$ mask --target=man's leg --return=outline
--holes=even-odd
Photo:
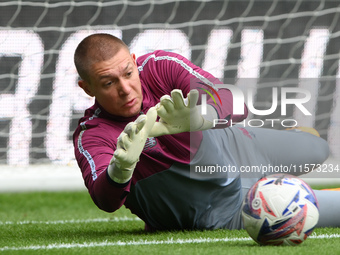
[[[338,191],[318,190],[314,190],[316,196],[319,204],[319,219],[318,223],[315,227],[340,227],[340,192]]]
[[[322,164],[328,158],[329,150],[327,142],[314,134],[297,130],[284,131],[258,128],[238,127],[234,126],[231,130],[235,136],[235,144],[234,155],[241,166],[252,166],[256,165],[264,170],[263,166],[269,167],[284,166],[291,170],[286,174],[292,174],[297,176],[305,173],[298,166],[308,164]],[[329,226],[336,227],[340,227],[340,193],[335,191],[322,191],[314,190],[319,202],[320,219],[316,227],[324,227]],[[272,172],[263,172],[261,173],[241,173],[242,179],[242,187],[243,195],[245,195],[250,187],[260,178]]]
[[[259,168],[265,175],[267,174],[276,173],[275,170],[283,169],[284,173],[296,175],[305,174],[304,167],[299,167],[304,165],[311,166],[314,164],[321,164],[329,157],[329,148],[327,142],[323,139],[315,135],[299,130],[279,130],[259,128],[240,128],[245,135],[237,144],[244,143],[244,145],[240,145],[243,150],[245,155],[241,156],[241,160],[240,164],[246,163],[252,165],[251,161],[247,160],[247,158],[251,159],[257,157],[257,161],[253,163],[260,163]]]

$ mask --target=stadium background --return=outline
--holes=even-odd
[[[74,161],[71,137],[77,121],[84,111],[93,102],[77,88],[77,78],[72,59],[73,51],[82,38],[97,30],[112,33],[122,38],[138,56],[156,49],[163,49],[177,52],[189,58],[194,63],[213,73],[225,82],[239,85],[243,89],[251,88],[254,92],[254,106],[258,109],[267,109],[271,106],[272,98],[271,86],[299,87],[308,89],[313,94],[308,106],[313,116],[307,118],[290,108],[287,116],[281,116],[279,108],[266,119],[296,119],[300,125],[314,126],[331,146],[332,160],[338,161],[340,154],[338,142],[340,138],[340,105],[337,101],[340,93],[338,81],[339,71],[340,24],[339,20],[340,8],[338,1],[278,0],[220,1],[35,1],[1,1],[0,9],[0,191],[36,189],[66,189],[83,188],[81,176]],[[249,116],[263,120],[264,116]],[[284,127],[276,125],[279,129]]]

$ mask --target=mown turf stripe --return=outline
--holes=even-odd
[[[106,241],[102,242],[68,243],[58,243],[46,245],[36,245],[17,247],[1,247],[0,251],[6,251],[13,250],[11,251],[20,250],[43,250],[60,249],[83,248],[99,247],[118,246],[132,246],[145,245],[182,244],[212,243],[221,242],[251,241],[251,238],[198,238],[194,239],[178,239],[156,240],[151,240],[129,241],[122,241],[112,242]],[[308,238],[314,239],[325,239],[340,238],[340,234],[322,234],[320,235],[313,235]]]
[[[114,222],[133,221],[139,221],[141,220],[137,217],[115,217],[111,218],[101,218],[91,219],[76,220],[74,219],[70,220],[66,220],[46,221],[16,221],[18,222],[10,221],[0,221],[0,225],[19,225],[38,224],[52,225],[63,224],[89,223],[98,222]]]

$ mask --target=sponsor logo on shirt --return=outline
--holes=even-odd
[[[143,151],[147,150],[155,146],[156,146],[157,143],[155,138],[153,137],[149,137],[151,138],[147,138]]]

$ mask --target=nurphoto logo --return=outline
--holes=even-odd
[[[201,115],[207,115],[207,96],[208,94],[215,104],[223,105],[223,100],[217,91],[220,89],[227,89],[232,93],[233,109],[233,115],[243,115],[245,112],[245,103],[250,113],[260,116],[267,116],[275,112],[279,106],[280,106],[281,115],[286,117],[287,113],[287,108],[290,104],[300,110],[304,115],[308,116],[312,115],[304,105],[311,99],[311,93],[305,89],[294,87],[271,87],[271,94],[272,102],[269,109],[256,109],[253,100],[253,89],[247,89],[245,94],[238,86],[227,84],[214,84],[215,88],[212,87],[203,83],[199,83],[206,86],[207,88],[198,87],[198,89],[202,90],[207,93],[201,95]],[[281,125],[285,127],[294,127],[298,125],[297,121],[293,119],[281,119]],[[254,126],[259,127],[263,125],[265,121],[258,119],[252,119],[247,122],[248,126]],[[229,120],[223,119],[213,119],[214,127],[221,124],[227,124]],[[273,124],[280,119],[265,119]],[[300,96],[298,97],[291,98],[294,94]],[[255,122],[259,122],[259,125],[254,125]],[[228,123],[231,125],[234,123]],[[280,97],[279,94],[279,89],[280,91]],[[280,100],[280,105],[279,104],[279,98]],[[216,97],[218,101],[217,103]]]

